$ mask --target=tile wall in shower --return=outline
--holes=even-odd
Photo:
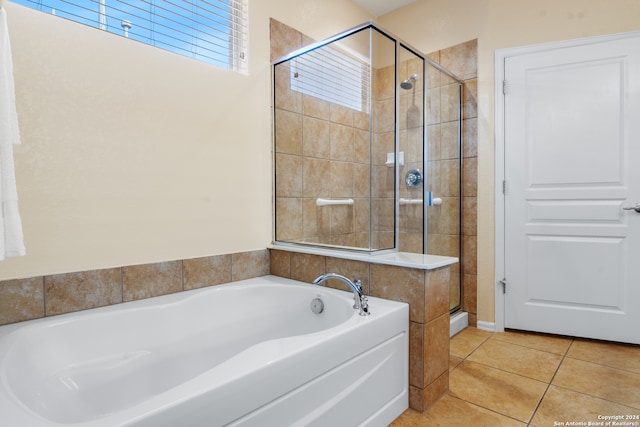
[[[386,165],[388,153],[394,153],[395,85],[393,67],[376,68],[362,61],[368,72],[362,74],[363,104],[361,111],[293,90],[291,67],[295,66],[294,60],[280,63],[275,68],[274,112],[275,144],[276,241],[317,243],[368,249],[394,248],[395,242],[395,169]],[[300,47],[308,38],[276,20],[271,20],[272,58],[277,54],[284,55]],[[317,197],[332,199],[354,199],[354,205],[316,207]],[[381,46],[393,52],[393,42],[372,30],[364,30],[372,32],[372,43],[382,50]],[[347,36],[354,44],[371,43],[367,32]],[[332,44],[317,49],[338,52],[342,55],[352,55],[348,49]],[[354,61],[361,61],[356,55]]]
[[[437,230],[433,232],[429,229],[429,238],[434,240],[428,244],[430,248],[441,246],[445,251],[452,251],[454,247],[461,247],[460,264],[452,266],[451,301],[452,307],[459,301],[463,310],[469,313],[469,324],[476,327],[477,321],[477,159],[478,155],[477,140],[478,119],[477,114],[477,40],[472,40],[434,53],[430,57],[463,80],[462,119],[462,175],[461,202],[462,216],[461,227],[457,236]],[[439,158],[444,162],[448,161],[452,151],[447,149],[446,139],[443,132],[440,147]]]

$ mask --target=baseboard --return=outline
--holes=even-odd
[[[468,326],[468,312],[458,312],[450,316],[450,337],[455,335],[464,329]]]
[[[496,332],[496,324],[493,322],[489,322],[477,320],[477,329],[493,332]]]

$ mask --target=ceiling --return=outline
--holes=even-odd
[[[415,2],[415,0],[352,0],[364,8],[373,15],[377,17],[381,16],[411,3]]]

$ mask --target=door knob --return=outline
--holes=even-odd
[[[633,206],[628,207],[624,207],[621,209],[626,210],[634,210],[639,213],[640,213],[640,201]]]

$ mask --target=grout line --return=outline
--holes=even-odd
[[[185,291],[185,287],[184,268],[184,259],[181,259],[180,262],[180,270],[181,286],[181,290],[184,291]]]
[[[564,354],[563,355],[563,361],[565,356],[566,357],[567,357],[569,352],[574,344],[576,340],[576,338],[572,338],[571,341],[570,345],[567,348]]]
[[[491,338],[501,343],[509,344],[529,349],[547,353],[559,356],[564,357],[568,351],[571,345],[566,348],[568,349],[563,352],[564,353],[559,353],[545,350],[527,345],[522,344],[504,340],[492,337]]]
[[[523,422],[522,420],[514,418],[508,415],[502,413],[490,408],[488,408],[453,395],[449,394],[452,397],[468,404],[496,414],[526,425],[529,426],[546,392],[546,389],[531,416],[528,422]],[[494,333],[488,336],[480,343],[449,372],[449,374],[457,369],[474,353],[481,347],[494,337]],[[477,362],[469,361],[469,363],[475,363],[502,371],[508,373],[515,375],[519,375],[512,372],[507,371],[487,365],[482,364]]]
[[[234,281],[234,260],[233,253],[231,253],[230,256],[230,283]]]
[[[119,267],[120,279],[121,295],[121,301],[119,302],[123,303],[125,302],[125,298],[124,279],[124,267]]]
[[[607,368],[625,372],[636,375],[640,375],[640,372],[638,371],[631,370],[622,368],[615,366],[609,365],[603,362],[598,362],[591,360],[582,359],[574,356],[568,356],[567,354],[566,358],[569,359],[578,361],[595,365]]]
[[[490,336],[486,338],[471,351],[463,360],[464,362],[482,346],[487,342],[489,341],[491,337]]]
[[[529,425],[521,420],[505,414],[490,408],[485,407],[473,402],[460,398],[460,397],[449,394],[449,396],[453,398],[461,401],[469,405],[471,405],[486,411],[491,412],[505,418],[511,419],[519,423],[523,423]]]
[[[44,274],[42,277],[42,282],[43,302],[43,314],[42,318],[48,317],[47,316],[47,311],[46,307],[47,307],[46,303],[47,299],[46,284],[45,279],[46,281],[46,277]]]
[[[554,379],[568,354],[569,350],[575,341],[575,338],[572,338],[570,344],[565,351],[554,373],[551,378],[547,384],[547,386],[531,416],[531,417],[527,425],[530,426],[541,405],[541,404],[545,397]]]
[[[636,408],[627,404],[612,400],[599,396],[594,395],[566,387],[561,386],[557,385],[553,385],[556,387],[560,389],[567,390],[571,392],[579,394],[590,397],[591,398],[596,399],[614,404],[614,405],[623,406],[635,411],[638,411],[640,408]]]
[[[533,427],[533,420],[540,409],[541,405],[550,389],[551,385],[560,388],[614,404],[627,407],[631,410],[637,409],[624,403],[614,401],[598,396],[594,396],[583,391],[573,389],[552,384],[559,371],[566,359],[578,360],[583,362],[631,373],[638,374],[638,372],[628,370],[588,360],[584,360],[568,356],[571,349],[578,339],[573,337],[565,337],[570,338],[570,342],[563,354],[547,352],[548,353],[562,356],[550,380],[546,381],[534,380],[539,382],[546,383],[546,387],[539,400],[528,421],[523,424],[529,427]],[[452,369],[450,373],[455,371],[466,361],[479,364],[508,373],[521,376],[525,378],[530,378],[519,374],[477,362],[469,361],[469,357],[490,340],[495,338],[496,334],[492,334],[481,342]],[[460,398],[460,397],[449,395],[466,403],[514,420],[521,423],[522,421],[501,413],[494,410]],[[525,348],[543,351],[539,349],[496,339],[498,341],[519,346]],[[450,353],[450,357],[460,358]]]
[[[541,404],[545,397],[551,385],[551,382],[549,382],[546,387],[540,398],[540,399],[537,404],[533,411],[529,420],[527,423],[527,426],[531,426],[531,424],[541,405]],[[555,377],[555,372],[554,375]]]
[[[528,421],[523,423],[530,427],[535,416],[550,387],[552,382],[574,341],[572,338],[572,341],[563,355],[551,379],[547,382],[532,378],[492,366],[483,364],[478,362],[468,361],[471,363],[477,363],[484,366],[502,371],[503,372],[516,375],[546,384],[545,390],[542,394]],[[455,370],[482,346],[495,336],[492,334],[470,352],[454,369]],[[522,422],[521,420],[513,418],[495,411],[492,411],[502,415],[520,422]],[[491,411],[491,409],[476,405],[484,409]],[[519,345],[521,347],[531,349],[533,348],[530,347]],[[464,401],[471,404],[473,404],[472,402]],[[558,353],[549,353],[553,355]],[[504,341],[497,340],[497,341],[504,342]]]
[[[520,377],[529,380],[538,382],[544,384],[550,384],[546,381],[535,378],[511,371],[498,367],[486,364],[481,362],[468,360],[470,361],[467,361],[472,364],[475,364],[502,372]]]

